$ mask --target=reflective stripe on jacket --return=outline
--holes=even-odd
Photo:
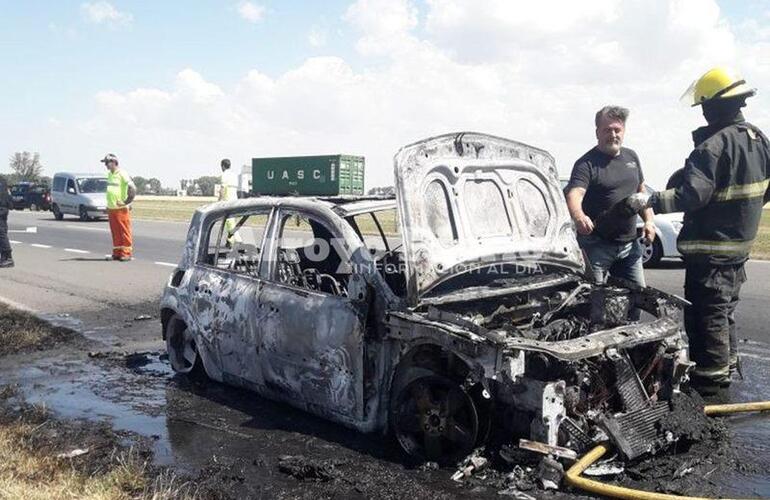
[[[737,264],[746,260],[756,237],[763,207],[770,199],[770,142],[758,128],[746,122],[740,113],[733,122],[720,125],[703,127],[693,132],[695,148],[687,159],[684,169],[673,176],[667,189],[652,196],[652,208],[659,213],[684,212],[685,214],[677,245],[680,252],[688,258],[716,264]]]

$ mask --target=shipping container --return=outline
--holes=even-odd
[[[319,156],[252,158],[252,192],[256,195],[314,195],[318,196],[359,195],[364,194],[364,172],[365,164],[364,157],[348,155],[327,155]]]

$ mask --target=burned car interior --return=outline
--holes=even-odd
[[[395,157],[396,197],[263,196],[199,208],[191,223],[185,253],[162,298],[162,326],[173,369],[184,374],[197,370],[218,381],[239,385],[364,432],[391,433],[407,455],[449,464],[480,445],[494,432],[515,443],[521,438],[580,451],[610,439],[627,460],[664,448],[678,439],[663,424],[690,366],[681,324],[682,300],[651,288],[640,288],[618,280],[600,285],[589,280],[561,191],[553,158],[545,151],[518,142],[482,134],[460,133],[430,138],[402,148]]]

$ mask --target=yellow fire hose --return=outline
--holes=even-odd
[[[607,484],[580,476],[584,471],[603,456],[610,449],[606,445],[600,444],[588,452],[575,463],[565,474],[566,482],[572,486],[590,492],[614,498],[634,500],[669,500],[674,499],[683,500],[710,500],[705,498],[673,495],[649,492]],[[770,410],[770,401],[760,402],[714,405],[704,406],[705,415],[722,415],[742,412],[765,411]]]

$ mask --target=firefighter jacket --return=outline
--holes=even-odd
[[[739,264],[746,261],[757,233],[764,204],[770,201],[770,144],[767,137],[757,128],[744,120],[743,115],[739,113],[732,121],[700,128],[693,132],[695,147],[686,161],[684,168],[672,177],[666,190],[652,195],[651,206],[658,213],[684,212],[683,226],[677,241],[678,251],[689,261],[720,265]]]

